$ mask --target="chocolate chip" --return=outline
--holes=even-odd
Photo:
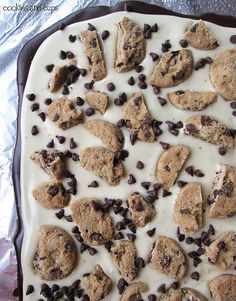
[[[34,125],[31,130],[31,134],[34,136],[38,134],[39,133],[39,129],[38,128],[36,125]]]
[[[197,267],[202,261],[199,257],[195,257],[194,259],[193,257],[193,263],[194,267]]]
[[[139,65],[136,65],[135,67],[135,71],[138,73],[142,72],[143,70],[143,66]]]
[[[119,240],[124,239],[124,237],[122,233],[120,232],[119,232],[114,236],[114,240]]]
[[[84,243],[81,243],[80,248],[80,252],[83,253],[90,247]]]
[[[182,48],[186,48],[188,45],[188,44],[187,40],[183,39],[181,39],[179,43]]]
[[[180,132],[176,129],[169,129],[169,131],[172,135],[177,136],[179,133]]]
[[[26,292],[26,296],[32,294],[34,291],[34,286],[32,285],[28,285]]]
[[[88,251],[91,256],[94,256],[97,252],[97,250],[95,248],[91,247],[90,248],[89,246]]]
[[[198,272],[194,272],[191,274],[191,278],[194,280],[198,281],[200,278],[200,276]]]
[[[157,297],[155,296],[157,295],[152,294],[148,295],[148,300],[151,301],[156,301]]]
[[[79,155],[75,153],[72,153],[72,160],[75,161],[79,161],[80,159],[79,160]]]
[[[160,87],[155,85],[153,87],[153,91],[155,95],[158,95],[160,92]]]
[[[205,58],[206,60],[207,65],[208,64],[212,64],[213,63],[213,59],[211,57],[207,57]]]
[[[139,81],[143,82],[147,79],[146,78],[145,74],[141,73],[138,77]]]
[[[153,62],[157,61],[159,59],[159,55],[153,52],[152,51],[149,55],[151,56]]]
[[[110,91],[114,91],[115,89],[115,85],[111,82],[107,84],[107,89]]]
[[[218,151],[221,156],[224,156],[227,152],[227,148],[223,146],[219,148]]]
[[[151,237],[155,234],[156,228],[154,228],[149,230],[148,229],[147,234],[150,238]]]
[[[71,231],[72,231],[72,233],[76,234],[80,234],[80,232],[78,226],[74,226]]]
[[[166,197],[171,195],[172,193],[171,192],[164,189],[163,190],[162,197]]]
[[[128,183],[130,185],[136,183],[136,181],[135,177],[131,174],[129,174]]]
[[[176,281],[171,284],[171,288],[173,288],[175,290],[179,288],[179,282]]]
[[[160,142],[162,141],[158,142],[160,143],[162,148],[164,149],[162,150],[167,150],[169,148],[169,144],[164,142]]]
[[[81,282],[81,281],[82,280],[78,279],[74,281],[71,286],[73,287],[71,288],[78,289]]]
[[[151,183],[149,182],[141,182],[141,186],[145,189],[148,190],[149,188]]]
[[[178,121],[175,125],[177,126],[175,127],[179,129],[183,128],[183,122],[182,121]]]
[[[62,144],[66,141],[66,138],[64,136],[60,136],[56,135],[56,139],[57,138],[59,143]]]
[[[63,22],[59,25],[58,29],[60,30],[64,30],[66,26]]]
[[[52,103],[52,99],[50,98],[46,98],[44,101],[44,102],[46,105],[50,105]]]
[[[230,40],[231,43],[235,44],[236,42],[236,35],[231,35]]]
[[[53,186],[49,187],[49,189],[47,190],[48,194],[49,194],[53,197],[57,195],[59,192],[59,187],[57,186]]]
[[[68,222],[73,222],[72,216],[70,215],[66,215],[68,216],[64,215],[65,220]]]
[[[70,52],[72,51],[67,51],[67,58],[69,59],[73,59],[75,57],[74,53]],[[77,70],[79,69],[75,69]],[[78,72],[79,72],[80,71],[78,71]],[[78,73],[78,75],[79,75],[79,74]]]
[[[128,228],[132,233],[136,233],[136,228],[135,224],[132,223],[128,225]]]
[[[87,90],[91,90],[92,89],[94,84],[94,80],[92,80],[92,81],[84,84],[84,86]]]
[[[69,35],[69,40],[71,43],[75,42],[76,38],[76,35]]]
[[[46,114],[44,112],[40,112],[38,115],[44,123],[45,119],[46,121]]]
[[[140,89],[146,89],[147,87],[147,86],[146,82],[139,82],[138,85]]]
[[[202,68],[206,65],[207,62],[205,58],[203,58],[199,59],[195,64],[194,69],[196,71]]]
[[[108,251],[109,253],[113,244],[113,242],[111,241],[109,241],[105,243],[104,246]]]
[[[95,188],[99,186],[98,182],[97,181],[93,181],[87,186],[90,187]]]
[[[199,256],[203,255],[205,253],[205,249],[204,249],[200,247],[200,248],[197,249],[197,252]]]
[[[217,243],[217,248],[221,251],[225,251],[226,249],[227,251],[226,246],[224,241],[219,241],[221,242]]]
[[[131,86],[133,86],[135,83],[134,77],[132,75],[128,80],[128,84]]]
[[[63,85],[62,95],[63,94],[64,95],[68,95],[70,93],[69,89],[67,85]]]
[[[87,70],[83,68],[79,68],[80,75],[84,77],[85,75],[86,77],[87,71]]]
[[[135,262],[135,266],[136,266],[138,270],[139,268],[139,270],[145,267],[146,264],[145,263],[144,259],[142,257],[138,257]]]
[[[160,44],[162,45],[161,50],[163,53],[168,52],[171,47],[171,45],[168,39],[167,41],[166,39],[165,43]]]
[[[59,56],[62,60],[66,59],[67,57],[67,53],[65,51],[61,50]]]
[[[144,167],[144,163],[140,161],[138,161],[136,165],[136,168],[139,169],[143,169]]]
[[[48,141],[47,148],[54,148],[54,140],[52,139],[49,143]]]
[[[202,243],[201,242],[201,238],[194,238],[194,240],[193,240],[196,245],[200,247],[201,247]]]
[[[128,232],[127,237],[130,241],[134,242],[136,238],[136,235],[129,233]]]
[[[33,103],[31,106],[31,111],[33,112],[38,110],[40,106],[39,107],[39,103]]]
[[[135,134],[130,134],[130,141],[133,146],[134,144],[135,143],[137,139],[137,135]]]
[[[157,290],[159,293],[163,293],[163,295],[166,291],[166,285],[165,284],[161,284],[157,289]]]
[[[89,117],[95,114],[95,110],[92,108],[87,108],[85,113],[87,113],[85,114]]]
[[[95,31],[97,29],[90,23],[88,23],[88,30],[91,31]]]
[[[180,188],[184,187],[187,183],[187,182],[179,180],[177,182],[178,187]]]
[[[167,120],[166,123],[168,125],[168,129],[170,130],[174,130],[176,128],[176,124],[173,122]]]
[[[195,169],[197,170],[194,170],[193,174],[198,177],[204,177],[204,173],[199,169]]]
[[[152,32],[155,32],[153,33],[158,32],[158,28],[159,30],[157,23],[155,23],[151,28]]]
[[[145,33],[151,29],[151,26],[150,25],[145,23],[143,29],[143,33]]]
[[[125,278],[121,278],[118,280],[117,287],[120,295],[121,295],[125,289],[126,286],[128,286],[128,283],[123,279]]]
[[[236,111],[233,111],[232,114],[235,118],[236,116]]]
[[[163,98],[158,96],[158,99],[161,106],[163,106],[167,104],[167,103],[166,99]]]
[[[207,230],[208,235],[215,235],[215,229],[214,228],[210,223],[209,227],[208,232]]]
[[[158,191],[161,187],[161,184],[159,183],[155,183],[154,185],[153,183],[153,188]]]
[[[198,253],[196,251],[192,251],[188,253],[188,256],[191,258],[199,257]]]
[[[35,94],[31,93],[32,94],[27,94],[26,97],[28,100],[33,101],[34,101],[36,97]]]
[[[104,30],[101,35],[102,40],[106,40],[109,36],[110,34],[108,30]]]
[[[194,170],[193,166],[189,166],[185,168],[185,172],[192,176],[192,178],[194,174]]]
[[[54,64],[48,64],[50,65],[46,65],[45,68],[49,74],[53,69],[54,67]]]
[[[183,234],[181,234],[180,229],[181,228],[177,227],[177,233],[176,234],[179,241],[179,242],[183,242],[185,239],[185,235]]]

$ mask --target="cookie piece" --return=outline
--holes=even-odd
[[[100,265],[96,265],[92,271],[91,273],[88,273],[83,276],[82,280],[82,284],[86,291],[91,301],[99,301],[105,297],[109,292],[111,288],[112,282],[110,278],[105,273]]]
[[[49,91],[52,93],[57,92],[62,86],[66,81],[67,79],[68,72],[68,68],[69,67],[65,66],[60,67],[54,66],[52,74],[52,77],[49,83]]]
[[[100,46],[97,33],[94,29],[93,31],[88,30],[80,33],[80,36],[84,51],[89,61],[90,67],[91,65],[91,70],[92,76],[95,81],[98,81],[104,79],[107,75],[107,73],[104,59],[102,51]]]
[[[213,183],[212,190],[208,198],[208,202],[210,206],[209,217],[217,219],[228,218],[234,216],[236,213],[236,167],[227,165],[222,165],[216,175],[215,179]]]
[[[177,108],[182,110],[199,111],[203,110],[205,108],[209,105],[216,101],[218,95],[214,92],[206,91],[202,92],[185,90],[187,91],[178,90],[180,91],[172,92],[168,93],[168,98],[172,105],[173,105]]]
[[[158,86],[162,88],[172,87],[178,85],[184,81],[192,74],[193,68],[193,60],[192,51],[185,49],[181,49],[181,50],[169,52],[164,53],[160,60],[157,64],[151,76],[150,80],[150,84]]]
[[[212,116],[202,115],[194,115],[187,120],[186,123],[185,127],[184,132],[186,135],[190,135],[197,138],[204,140],[210,143],[215,144],[226,147],[228,149],[233,148],[234,146],[234,139],[231,132],[230,131],[224,124],[213,117]]]
[[[64,130],[68,129],[79,124],[80,123],[82,123],[83,117],[82,111],[75,109],[74,102],[71,100],[61,98],[57,100],[54,100],[48,107],[47,112],[46,112],[49,118],[58,125],[58,127]]]
[[[80,163],[82,167],[88,171],[93,173],[101,178],[107,182],[111,186],[118,186],[121,180],[124,175],[124,170],[123,165],[121,161],[116,160],[115,152],[112,151],[103,147],[90,147],[83,149],[80,153]]]
[[[159,236],[156,241],[154,245],[153,249],[150,255],[150,263],[151,267],[169,277],[174,278],[178,280],[182,279],[186,275],[187,269],[187,263],[185,255],[183,251],[175,240],[165,236]]]
[[[183,301],[187,300],[198,301],[207,301],[207,299],[201,294],[197,291],[191,288],[181,288],[181,289],[174,290],[176,289],[169,289],[166,293],[162,294],[158,300],[159,301]]]
[[[77,260],[77,253],[75,244],[71,236],[64,230],[60,228],[55,226],[44,225],[39,227],[39,237],[35,254],[34,255],[32,265],[33,263],[33,270],[42,280],[53,281],[66,278],[73,270],[76,264]]]
[[[55,150],[46,150],[36,151],[32,154],[30,158],[38,165],[50,175],[54,178],[58,180],[60,180],[63,176],[65,171],[64,154],[58,150],[54,149]]]
[[[156,139],[152,126],[152,119],[150,114],[145,103],[143,95],[141,92],[137,92],[132,95],[129,99],[124,108],[123,113],[123,118],[126,122],[126,126],[131,134],[136,136],[139,140],[147,142],[154,142]]]
[[[90,133],[99,138],[100,138],[103,143],[109,148],[114,151],[117,151],[122,149],[123,148],[124,138],[123,134],[119,127],[114,124],[107,121],[101,120],[92,120],[88,121],[85,121],[84,126]]]
[[[218,43],[212,32],[205,22],[201,20],[199,20],[193,24],[186,30],[185,34],[185,38],[190,45],[195,48],[203,50],[210,50],[216,48],[218,45]]]
[[[51,209],[57,209],[66,207],[69,204],[70,200],[70,194],[67,193],[65,188],[62,183],[53,181],[51,182],[44,183],[35,188],[32,193],[34,198],[40,203],[40,205],[46,208]]]
[[[175,201],[174,208],[174,219],[176,224],[180,227],[181,231],[185,233],[190,235],[198,231],[202,227],[203,219],[203,204],[201,188],[201,183],[188,183],[181,189]]]
[[[88,104],[96,110],[103,114],[105,113],[107,108],[109,99],[107,94],[102,92],[89,91],[91,92],[87,92],[85,96],[85,99]]]
[[[124,17],[117,25],[117,35],[116,50],[114,66],[115,71],[120,72],[125,72],[133,69],[135,66],[140,64],[144,59],[146,55],[146,44],[143,33],[139,26],[128,18]]]
[[[210,292],[213,300],[216,301],[235,301],[236,299],[236,276],[231,274],[223,274],[219,276],[210,281],[209,286]]]
[[[114,264],[120,274],[127,282],[131,282],[135,277],[137,273],[137,268],[135,264],[137,256],[137,253],[135,245],[133,242],[126,240],[122,240],[124,241],[119,241],[113,244],[110,251],[111,256]]]
[[[78,225],[81,235],[85,242],[89,245],[96,246],[101,245],[108,241],[109,241],[113,238],[114,230],[112,219],[109,214],[102,210],[102,204],[99,199],[93,198],[85,198],[73,203],[70,207],[72,214],[72,218],[74,222]]]
[[[129,210],[130,210],[132,220],[137,226],[144,227],[147,223],[151,221],[154,216],[156,212],[153,206],[145,201],[141,194],[137,193],[134,194],[129,196],[127,201]]]
[[[209,70],[210,74],[210,78],[212,83],[216,90],[224,99],[229,100],[235,100],[236,98],[236,49],[230,49],[222,52],[216,55],[211,65]]]
[[[236,252],[236,236],[235,232],[223,232],[217,239],[213,241],[209,247],[206,247],[206,254],[208,257],[211,263],[215,264],[220,270],[224,271],[230,268],[235,264]]]
[[[156,177],[158,180],[162,185],[163,189],[168,190],[172,187],[176,180],[182,167],[187,159],[190,153],[190,149],[188,146],[184,145],[175,145],[177,146],[172,146],[161,154],[157,163],[156,172]]]
[[[120,301],[127,301],[142,300],[141,292],[142,293],[144,293],[148,291],[148,286],[146,283],[139,281],[140,282],[135,282],[129,285],[125,290],[122,295],[120,299]]]

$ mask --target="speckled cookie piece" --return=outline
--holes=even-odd
[[[99,42],[97,33],[94,29],[93,31],[88,30],[80,33],[80,36],[84,51],[89,61],[91,68],[91,72],[94,80],[97,81],[101,80],[105,78],[107,74],[105,63],[102,51]]]
[[[234,147],[234,139],[229,129],[224,124],[213,117],[212,116],[202,115],[195,115],[191,117],[186,121],[184,132],[186,135],[190,135],[197,138],[204,140],[210,143],[219,145],[229,149]]]
[[[176,180],[179,174],[182,167],[190,154],[190,149],[188,146],[184,145],[174,145],[176,146],[171,146],[168,150],[164,151],[160,156],[157,163],[156,170],[156,177],[161,184],[162,184],[163,189],[168,190],[172,187]]]
[[[166,293],[162,294],[158,300],[159,301],[207,301],[207,299],[201,294],[197,291],[191,288],[182,288],[180,289],[175,290],[173,289],[169,289]]]
[[[172,87],[178,85],[184,81],[189,78],[192,73],[193,69],[193,58],[191,50],[185,49],[181,49],[181,50],[164,53],[160,60],[157,64],[151,76],[150,80],[150,84],[158,86],[162,88]]]
[[[105,113],[108,105],[109,99],[107,94],[102,92],[90,91],[85,94],[85,99],[88,104],[96,110],[103,114]]]
[[[208,203],[210,206],[209,217],[217,219],[228,218],[234,216],[236,213],[236,167],[227,165],[222,165],[217,173],[213,183],[212,190],[208,198]]]
[[[122,149],[123,148],[124,138],[123,134],[120,128],[116,125],[107,121],[101,120],[99,120],[95,119],[97,120],[92,120],[84,122],[84,127],[92,134],[97,137],[100,138],[103,143],[109,148],[114,151],[117,151]]]
[[[185,233],[190,235],[195,233],[202,227],[203,217],[203,204],[201,188],[201,183],[188,183],[181,189],[175,201],[174,208],[174,219],[176,224],[180,227],[181,231]]]
[[[144,99],[143,95],[141,92],[137,92],[132,95],[129,99],[124,108],[123,113],[123,118],[126,122],[126,126],[131,134],[136,136],[139,140],[147,142],[154,142],[156,138],[152,127],[152,119],[145,102]]]
[[[88,273],[83,276],[82,280],[82,284],[90,299],[90,300],[95,301],[99,301],[103,299],[109,292],[111,288],[112,282],[110,278],[105,273],[100,265],[96,265],[92,271],[91,273]]]
[[[213,300],[216,301],[235,301],[236,299],[236,276],[232,274],[223,274],[219,276],[210,281],[209,286],[210,292]]]
[[[93,173],[101,178],[105,181],[111,186],[117,186],[120,182],[124,175],[124,169],[122,163],[115,158],[115,152],[112,151],[103,147],[90,147],[83,149],[80,153],[80,163],[82,167],[88,171]]]
[[[231,49],[223,51],[215,56],[213,62],[210,67],[210,78],[213,85],[218,93],[222,95],[224,99],[229,100],[235,100],[236,98],[236,49]]]
[[[186,30],[185,34],[185,38],[190,45],[195,48],[203,50],[210,50],[216,48],[218,45],[218,43],[212,32],[205,22],[201,20],[199,20],[193,24]]]
[[[34,255],[32,264],[33,270],[42,280],[53,281],[66,278],[73,270],[77,262],[77,253],[75,244],[71,236],[64,230],[60,228],[55,226],[44,225],[39,228],[39,236],[36,251]]]
[[[58,180],[60,180],[63,176],[65,171],[64,154],[58,150],[54,149],[55,150],[46,150],[36,151],[32,154],[30,158],[38,165],[50,175],[54,178]]]
[[[95,198],[85,198],[73,203],[70,207],[72,214],[72,218],[74,222],[78,225],[81,235],[84,240],[88,245],[95,246],[101,245],[108,241],[109,241],[113,238],[114,230],[112,219],[109,214],[103,211],[101,207],[101,201]]]
[[[137,273],[137,267],[135,266],[135,262],[137,257],[137,253],[135,245],[133,242],[125,240],[121,241],[119,241],[113,244],[110,251],[111,256],[114,264],[120,274],[127,282],[131,282],[135,277]]]
[[[187,263],[185,255],[183,251],[180,247],[175,240],[165,236],[159,236],[156,241],[150,255],[150,263],[151,267],[169,277],[174,278],[178,280],[182,279],[186,275],[187,269]]]
[[[156,212],[154,208],[151,204],[148,204],[142,196],[141,194],[137,193],[134,194],[129,196],[127,201],[128,203],[128,207],[130,211],[133,222],[138,226],[143,227],[152,220]]]
[[[70,200],[70,195],[67,193],[65,188],[62,183],[58,182],[51,181],[51,182],[44,183],[35,188],[32,193],[34,198],[40,203],[40,205],[46,208],[51,209],[57,209],[66,207],[69,204]]]
[[[51,79],[49,83],[49,91],[52,93],[57,92],[62,86],[65,82],[67,78],[68,72],[68,68],[67,66],[57,67],[59,66],[54,66]]]
[[[148,286],[146,283],[139,281],[140,282],[135,282],[130,284],[125,290],[122,295],[120,299],[120,301],[129,301],[142,300],[141,292],[142,293],[144,293],[148,291]]]
[[[82,122],[83,118],[83,116],[82,111],[75,109],[75,106],[73,101],[68,99],[61,98],[57,100],[55,100],[49,105],[46,113],[51,120],[56,123],[58,127],[64,130],[65,130],[77,125]]]
[[[214,92],[206,91],[202,92],[196,91],[191,91],[187,90],[185,91],[179,90],[177,91],[168,93],[168,98],[172,105],[173,105],[177,108],[183,110],[196,111],[200,111],[207,107],[209,105],[216,101],[218,95]]]
[[[124,72],[128,71],[132,69],[143,61],[146,55],[146,44],[143,33],[137,24],[125,16],[117,25],[117,35],[116,50],[114,66],[115,71],[120,72]]]
[[[223,232],[217,239],[213,241],[209,247],[206,247],[206,254],[208,257],[211,263],[215,264],[220,270],[224,271],[230,268],[235,264],[236,254],[236,236],[235,232]]]

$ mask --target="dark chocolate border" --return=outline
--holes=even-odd
[[[19,99],[17,125],[17,134],[13,162],[13,180],[16,203],[16,207],[18,216],[17,223],[17,233],[14,242],[17,254],[18,264],[18,287],[22,289],[22,282],[23,278],[20,259],[21,253],[21,248],[23,236],[23,229],[21,212],[20,191],[20,170],[21,148],[21,133],[20,129],[21,119],[21,108],[24,90],[31,62],[38,48],[47,37],[58,30],[59,25],[63,23],[66,25],[102,16],[119,11],[130,11],[144,14],[171,15],[186,18],[197,19],[201,18],[201,19],[223,26],[236,28],[236,18],[229,16],[222,16],[211,13],[207,13],[201,16],[183,15],[158,6],[137,1],[126,1],[120,3],[113,7],[102,6],[86,8],[73,13],[43,31],[27,42],[21,50],[17,62],[17,82]],[[23,300],[22,290],[20,289],[19,300]]]

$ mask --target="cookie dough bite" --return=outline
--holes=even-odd
[[[236,213],[236,167],[228,165],[221,165],[219,169],[216,174],[216,176],[213,183],[211,192],[208,198],[208,203],[210,207],[209,217],[217,219],[228,218],[233,217]]]
[[[88,104],[96,110],[103,114],[106,112],[108,106],[109,100],[109,98],[107,94],[102,92],[90,91],[85,94],[85,99]]]
[[[68,67],[66,66],[59,67],[54,65],[51,79],[49,83],[49,91],[52,93],[57,92],[62,86],[66,81],[68,73]]]
[[[81,236],[88,245],[92,246],[96,246],[104,244],[108,241],[112,240],[114,233],[114,229],[111,216],[107,213],[102,210],[102,204],[99,199],[93,198],[85,198],[73,203],[70,207],[72,214],[72,218],[74,222],[78,225],[80,232]]]
[[[71,274],[76,265],[77,261],[77,252],[75,244],[71,236],[64,230],[60,228],[55,226],[44,225],[39,228],[39,236],[36,250],[34,255],[32,264],[34,272],[43,280],[50,281],[54,281],[65,278]]]
[[[141,292],[142,293],[144,293],[148,291],[148,286],[146,283],[142,282],[133,282],[135,283],[131,283],[125,290],[122,295],[120,299],[120,301],[129,301],[138,300],[142,300]]]
[[[226,100],[236,100],[236,48],[232,49],[229,49],[219,53],[214,57],[213,62],[210,67],[209,72],[211,81],[217,92]]]
[[[85,274],[82,279],[82,284],[90,299],[90,300],[95,301],[99,301],[103,299],[109,292],[111,288],[112,284],[112,281],[109,276],[105,273],[100,265],[96,265],[92,271],[93,272],[87,273]]]
[[[150,81],[150,85],[158,86],[162,88],[166,88],[171,87],[178,85],[183,82],[188,78],[189,78],[192,73],[193,69],[193,58],[191,50],[185,49],[169,52],[165,52],[157,64],[151,76]]]
[[[185,34],[185,38],[190,45],[195,48],[203,50],[210,50],[215,48],[219,45],[211,30],[206,24],[203,20],[199,20],[191,25],[186,31]]]
[[[182,279],[186,275],[187,271],[187,262],[185,254],[176,241],[168,237],[164,236],[159,236],[156,241],[150,255],[150,266],[154,269],[162,273],[171,278],[174,278],[178,280]]]
[[[207,299],[201,294],[197,291],[191,288],[181,288],[183,289],[178,289],[176,290],[172,289],[168,289],[168,291],[166,293],[162,294],[158,300],[159,301],[183,301],[187,300],[198,301],[207,301]]]
[[[209,282],[209,289],[213,300],[216,301],[235,301],[236,299],[236,276],[232,274],[223,274],[213,279]]]
[[[146,42],[142,30],[138,27],[139,26],[127,17],[124,17],[117,25],[117,32],[116,49],[114,67],[115,71],[120,72],[118,73],[125,72],[131,70],[136,66],[140,64],[144,59],[146,55]]]
[[[206,257],[207,255],[210,262],[210,263],[215,264],[220,270],[224,271],[230,268],[235,264],[236,252],[236,233],[234,232],[224,232],[217,238],[211,243],[209,247],[206,247]]]

